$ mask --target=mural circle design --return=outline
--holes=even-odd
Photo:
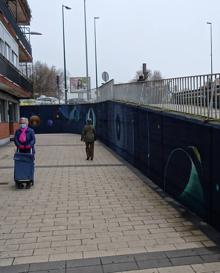
[[[34,127],[38,127],[40,125],[41,121],[40,117],[36,115],[32,115],[34,116],[31,116],[29,122],[30,126]]]
[[[200,215],[204,215],[204,210],[203,205],[205,201],[204,198],[203,180],[202,171],[202,163],[200,153],[196,147],[187,147],[185,148],[177,148],[172,151],[169,156],[165,167],[164,180],[164,191],[176,197],[192,209],[196,211]]]
[[[54,126],[53,125],[53,120],[50,119],[47,121],[47,125],[50,127]]]

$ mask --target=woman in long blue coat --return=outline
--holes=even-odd
[[[19,122],[19,126],[20,128],[16,130],[14,140],[16,146],[20,153],[30,153],[32,149],[33,155],[35,152],[34,146],[35,144],[35,135],[34,130],[28,127],[28,123],[29,123],[27,118],[20,118]]]
[[[20,118],[19,122],[20,128],[16,130],[15,135],[14,141],[17,148],[17,151],[20,153],[33,153],[33,161],[34,159],[34,155],[35,151],[34,147],[35,143],[35,135],[33,129],[29,128],[28,125],[28,119],[26,118]],[[23,183],[17,183],[17,187],[19,188],[23,188],[24,187]],[[26,183],[26,188],[30,188],[31,184],[31,181],[30,181]],[[33,181],[32,179],[32,183],[33,185]]]

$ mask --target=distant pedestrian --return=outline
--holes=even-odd
[[[94,157],[94,143],[96,139],[96,134],[94,126],[92,125],[92,121],[93,120],[89,119],[87,120],[87,124],[84,126],[81,137],[81,141],[84,141],[86,145],[86,150],[87,160],[91,159],[92,161]]]

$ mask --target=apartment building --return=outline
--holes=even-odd
[[[0,145],[7,143],[18,127],[19,111],[19,99],[32,98],[33,89],[31,76],[32,72],[32,51],[28,36],[29,36],[30,32],[29,28],[31,19],[31,11],[27,0],[0,0]]]

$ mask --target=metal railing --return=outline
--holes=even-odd
[[[148,106],[169,111],[174,111],[204,117],[210,119],[220,119],[220,74],[212,74],[207,75],[202,75],[183,77],[152,81],[134,82],[123,84],[114,84],[114,80],[110,81],[98,88],[98,90],[94,89],[91,90],[91,100],[75,98],[69,100],[70,105],[71,104],[93,103],[107,101],[111,100],[115,101],[119,101],[127,103],[132,103],[137,105]]]
[[[18,38],[21,42],[30,55],[32,55],[32,50],[31,46],[26,37],[22,32],[20,28],[17,24],[14,17],[11,12],[7,6],[6,2],[4,1],[0,1],[0,12],[5,16],[12,26],[15,31]]]
[[[135,82],[124,84],[116,84],[112,81],[105,85],[99,88],[97,101],[114,100],[134,103],[140,105],[146,105],[163,109],[186,113],[209,118],[220,119],[220,74],[203,75],[184,77],[167,79],[155,81]]]
[[[32,82],[33,78],[33,63],[19,63],[19,70],[23,76],[31,80]]]
[[[7,78],[25,90],[31,93],[32,95],[33,91],[33,87],[32,82],[25,78],[18,69],[15,68],[5,57],[0,54],[0,74]]]

